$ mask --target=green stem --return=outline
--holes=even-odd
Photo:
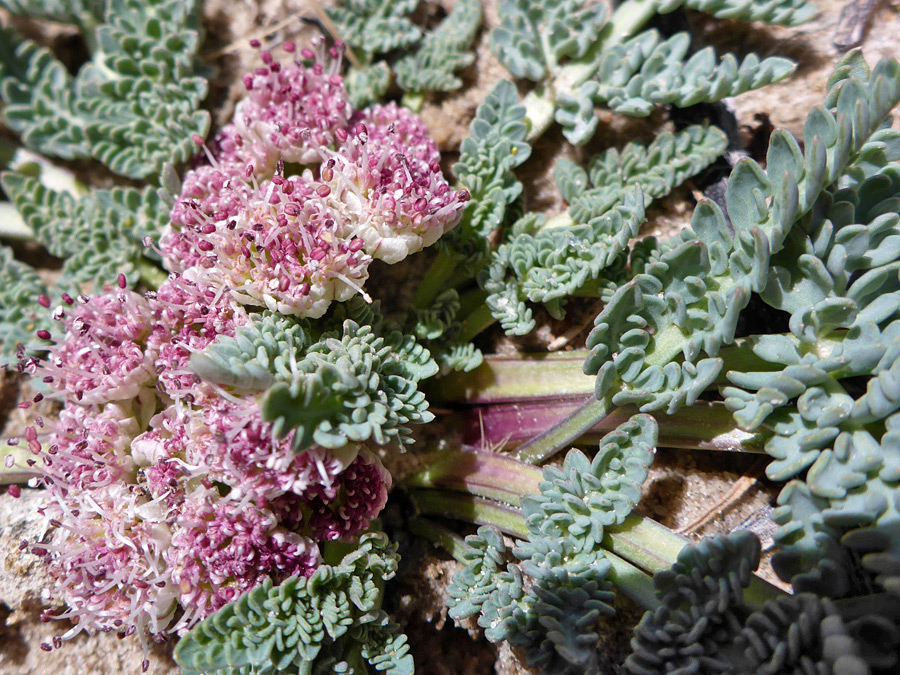
[[[652,520],[631,514],[622,525],[608,528],[603,541],[604,555],[610,562],[615,573],[612,580],[625,595],[647,609],[657,608],[658,604],[652,584],[652,574],[671,567],[687,540]],[[530,534],[524,517],[518,509],[466,493],[429,489],[412,489],[409,493],[418,513],[468,521],[480,525],[491,525],[508,534],[523,540],[529,538]],[[743,598],[751,610],[759,609],[765,602],[784,595],[779,589],[754,574]],[[443,545],[440,532],[435,529],[424,536]],[[451,541],[450,546],[458,545],[456,541]]]
[[[631,513],[621,525],[605,528],[603,547],[626,559],[648,573],[654,574],[659,571],[670,568],[675,562],[680,552],[690,541],[653,520]]]
[[[472,340],[497,321],[491,313],[490,307],[486,304],[482,304],[461,322],[459,340],[464,343]]]
[[[611,566],[611,572],[610,579],[619,591],[626,597],[647,610],[656,610],[661,604],[656,594],[652,577],[610,551],[604,551],[604,556]]]
[[[444,488],[492,499],[519,507],[521,496],[538,493],[543,476],[540,469],[496,453],[477,451],[440,452],[424,469],[404,480],[404,485],[411,488]]]
[[[424,92],[418,92],[406,91],[401,98],[401,105],[409,109],[414,112],[419,112],[424,105],[425,97]]]
[[[464,520],[479,525],[492,525],[506,533],[522,539],[528,539],[529,533],[524,517],[519,509],[502,505],[492,500],[461,493],[429,489],[421,490],[415,489],[408,492],[419,514]]]
[[[514,356],[488,355],[480,367],[466,373],[454,372],[438,380],[431,393],[435,401],[480,405],[545,397],[552,398],[574,395],[588,395],[594,392],[596,377],[583,374],[583,364],[589,354],[589,350],[575,350],[567,352],[531,353]],[[723,360],[723,369],[713,385],[719,386],[727,384],[726,372],[780,371],[783,367],[756,356],[753,350],[762,336],[735,339],[735,343],[721,349],[719,355]],[[843,341],[846,333],[836,333],[809,346],[790,334],[781,335],[793,342],[803,353],[813,348],[820,357],[827,358]],[[461,298],[464,304],[470,296],[475,302],[484,292],[476,291]],[[840,378],[864,373],[842,372]]]
[[[140,281],[151,290],[157,290],[168,278],[168,274],[162,270],[149,260],[142,257],[137,260],[137,267],[139,274]]]
[[[416,309],[424,309],[431,305],[435,298],[448,287],[446,282],[455,271],[458,264],[457,260],[442,250],[439,250],[431,266],[413,296],[411,302],[411,306]]]
[[[466,563],[465,552],[468,547],[464,539],[454,532],[430,520],[416,516],[408,521],[409,530],[414,534],[430,541],[446,550],[453,558],[462,563]]]
[[[487,356],[481,366],[468,373],[454,372],[438,380],[433,388],[434,402],[460,402],[468,404],[486,404],[542,397],[559,397],[578,394],[593,394],[596,377],[583,374],[583,363],[589,352],[585,350],[536,354],[527,354],[515,357],[495,355]]]
[[[565,419],[518,448],[514,457],[523,462],[538,464],[551,456],[564,447],[570,445],[578,438],[586,433],[611,412],[611,394],[600,400],[592,398]]]

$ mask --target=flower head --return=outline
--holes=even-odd
[[[336,152],[323,151],[328,158],[322,166],[321,179],[330,189],[329,206],[341,216],[343,237],[361,237],[367,254],[392,264],[430,245],[457,224],[469,195],[466,191],[453,191],[441,173],[437,148],[421,121],[408,111],[393,105],[376,106],[358,115],[354,131]]]
[[[187,614],[183,623],[188,624],[211,613],[259,583],[267,576],[281,579],[298,574],[310,575],[319,564],[320,556],[315,543],[298,534],[279,527],[277,519],[273,513],[250,502],[223,498],[214,490],[199,488],[187,498],[175,523],[176,533],[166,555],[173,582],[178,586],[180,602]]]
[[[327,541],[352,538],[369,527],[370,521],[379,514],[387,501],[387,494],[391,485],[391,476],[375,455],[365,450],[346,469],[332,488],[314,493],[307,503],[310,510],[310,527],[316,539]]]
[[[59,306],[54,315],[63,325],[65,335],[51,347],[48,359],[37,365],[37,373],[55,390],[71,400],[86,404],[114,401],[136,397],[142,387],[154,378],[153,366],[155,351],[148,343],[152,322],[150,307],[144,297],[128,290],[116,289],[89,298],[82,296],[76,302],[67,296],[67,304]]]
[[[225,286],[216,287],[201,280],[195,281],[198,270],[192,268],[183,274],[173,274],[148,300],[153,313],[154,328],[147,342],[156,350],[157,357],[154,363],[158,390],[174,399],[190,394],[195,399],[201,390],[199,379],[188,367],[189,358],[193,352],[204,348],[220,335],[233,336],[236,328],[246,324],[250,319],[241,305],[235,301]]]
[[[267,51],[262,54],[265,65],[243,79],[249,95],[236,106],[235,119],[236,128],[246,141],[269,149],[288,162],[307,164],[319,160],[319,147],[333,144],[337,130],[345,128],[352,112],[340,73],[341,45],[325,52],[323,39],[314,44],[316,51],[305,49],[299,53],[306,63],[301,62],[284,65],[274,61]]]
[[[198,272],[209,283],[229,287],[233,298],[244,304],[262,306],[284,314],[315,318],[321,316],[333,301],[343,301],[361,291],[368,276],[368,268],[371,258],[362,251],[362,240],[343,236],[338,216],[328,206],[322,195],[328,193],[328,187],[315,186],[303,177],[284,178],[276,175],[255,189],[245,208],[234,218],[221,222],[198,238],[217,263]]]

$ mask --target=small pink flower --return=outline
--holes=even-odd
[[[257,507],[252,502],[223,498],[214,490],[198,489],[188,497],[175,523],[175,533],[166,554],[173,581],[179,590],[180,603],[187,613],[181,623],[185,628],[231,601],[269,576],[279,580],[296,574],[311,575],[320,562],[318,547],[308,539],[279,527],[275,515],[267,509]]]
[[[304,495],[307,491],[331,486],[357,455],[360,447],[352,444],[338,451],[314,447],[300,453],[294,452],[292,434],[279,440],[272,432],[272,424],[262,420],[258,405],[253,398],[240,402],[228,402],[220,399],[185,413],[180,420],[184,424],[185,442],[184,458],[189,465],[202,467],[211,479],[228,484],[239,494],[250,495],[256,498],[269,500],[286,493]]]
[[[261,306],[283,314],[315,318],[322,316],[332,301],[343,301],[362,291],[371,258],[361,251],[362,242],[343,235],[338,215],[329,209],[321,190],[303,177],[284,178],[276,176],[255,189],[244,209],[234,218],[218,223],[198,238],[198,246],[203,246],[215,260],[215,266],[199,268],[197,274],[211,284],[230,287],[232,297],[243,304]]]
[[[202,280],[194,282],[198,270],[192,269],[182,274],[173,274],[148,300],[154,316],[154,328],[148,342],[157,352],[154,369],[158,376],[157,388],[172,399],[191,394],[194,398],[206,390],[200,386],[199,378],[187,367],[191,354],[206,347],[219,336],[234,336],[235,329],[250,322],[248,314],[224,286],[214,287]]]
[[[107,486],[115,482],[129,482],[136,468],[129,452],[130,441],[141,431],[140,422],[134,417],[134,411],[115,403],[107,404],[99,410],[92,406],[85,406],[67,402],[58,419],[47,450],[43,454],[41,465],[44,475],[44,482],[60,499],[71,491],[76,495]]]
[[[85,404],[103,403],[136,397],[142,387],[151,383],[154,377],[153,364],[156,355],[154,349],[146,343],[152,328],[151,310],[144,297],[126,289],[107,292],[58,307],[54,315],[63,325],[65,333],[63,338],[51,347],[48,359],[38,365],[36,374],[44,379],[55,390],[73,401]]]
[[[319,148],[333,144],[337,130],[345,128],[352,112],[340,74],[340,53],[332,49],[331,58],[326,57],[321,40],[316,44],[318,52],[311,65],[270,63],[243,78],[249,94],[236,107],[234,118],[237,129],[247,142],[267,148],[288,162],[308,164],[319,160]]]
[[[338,478],[335,488],[323,492],[307,501],[311,512],[309,523],[313,537],[319,540],[328,541],[340,539],[350,539],[367,529],[372,519],[380,513],[387,500],[387,494],[391,486],[391,476],[374,454],[368,451],[363,451]]]
[[[55,583],[54,593],[67,603],[69,610],[56,618],[72,618],[78,625],[69,632],[108,630],[124,633],[138,629],[153,634],[165,632],[176,610],[175,595],[163,556],[170,543],[171,533],[166,521],[166,509],[146,498],[142,492],[119,481],[80,495],[71,495],[65,502],[53,502],[47,511],[60,520],[53,542],[40,547],[47,552],[48,570]]]
[[[441,173],[437,148],[421,121],[411,113],[392,104],[388,106],[376,106],[358,116],[354,133],[334,152],[322,151],[328,158],[321,167],[321,179],[330,189],[328,205],[341,216],[341,235],[345,238],[361,237],[367,253],[390,264],[395,263],[433,243],[457,224],[469,195],[466,191],[453,192]]]

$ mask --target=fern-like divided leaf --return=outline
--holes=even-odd
[[[290,380],[297,371],[297,363],[311,343],[307,322],[264,311],[252,324],[238,328],[234,337],[221,336],[203,350],[191,355],[189,365],[191,370],[205,380],[215,384],[260,391],[266,389],[275,383],[277,379]]]
[[[5,105],[2,112],[4,122],[20,135],[26,145],[40,153],[70,159],[90,157],[90,144],[86,133],[87,122],[81,117],[76,104],[73,79],[64,66],[49,50],[29,40],[22,40],[10,29],[0,27],[0,97]]]
[[[48,287],[31,267],[14,259],[12,250],[4,246],[0,246],[0,366],[13,365],[18,360],[17,349],[20,344],[26,349],[22,355],[33,355],[34,351],[42,348],[35,336],[37,330],[51,330],[54,324],[49,311],[40,306],[37,301],[39,296],[48,294]]]
[[[793,73],[796,65],[788,59],[772,57],[761,60],[751,53],[740,64],[733,55],[727,53],[719,63],[711,46],[701,50],[685,61],[690,42],[689,35],[685,31],[663,41],[656,30],[648,30],[623,44],[609,48],[600,58],[597,80],[585,83],[577,96],[605,102],[615,111],[634,116],[647,116],[655,105],[673,104],[679,107],[687,107],[698,103],[716,101],[779,81]]]
[[[100,22],[102,18],[106,0],[0,0],[0,7],[13,14],[62,23],[85,26]]]
[[[429,350],[437,362],[445,369],[468,372],[478,367],[483,361],[483,353],[471,343],[461,343],[459,337],[462,327],[459,316],[460,304],[459,293],[454,289],[448,289],[436,297],[431,306],[426,309],[409,309],[407,325],[411,326],[410,333],[419,340],[427,343]]]
[[[589,189],[582,181],[582,188],[570,182],[566,185],[561,184],[573,169],[567,161],[559,161],[555,174],[559,186],[569,204],[569,214],[576,223],[587,223],[592,219],[603,214],[617,203],[622,203],[628,194],[637,186],[648,201],[666,196],[678,185],[699,173],[715,161],[727,147],[727,136],[717,127],[694,125],[678,132],[660,134],[647,147],[638,142],[631,142],[620,151],[612,148],[593,158],[588,166],[588,176],[593,187]]]
[[[605,5],[599,4],[586,6],[578,0],[501,0],[498,7],[500,25],[491,34],[491,50],[513,76],[539,81],[552,74],[561,61],[567,58],[577,58],[583,56],[594,42],[606,20]]]
[[[543,470],[544,481],[539,486],[541,495],[523,499],[522,506],[528,526],[533,535],[573,540],[579,550],[598,548],[603,537],[604,528],[623,523],[641,498],[641,488],[651,464],[658,431],[656,421],[648,415],[636,415],[601,439],[597,453],[591,461],[577,449],[568,453],[561,469],[550,466]]]
[[[800,25],[812,19],[818,13],[815,5],[804,0],[662,0],[657,8],[660,13],[669,13],[683,6],[709,13],[718,18],[725,19],[737,19],[747,21],[760,21],[772,24],[790,26]]]
[[[209,114],[198,108],[207,91],[207,80],[193,75],[195,54],[199,46],[196,15],[198,3],[175,0],[110,0],[103,26],[97,29],[96,38],[100,49],[93,64],[88,64],[79,74],[76,84],[80,111],[89,121],[87,132],[92,154],[116,172],[129,177],[138,178],[159,173],[166,162],[175,164],[184,162],[196,152],[193,135],[205,136],[209,126]]]
[[[535,234],[521,234],[504,244],[492,255],[482,287],[489,293],[486,303],[507,334],[524,335],[534,329],[535,321],[525,302],[543,302],[553,316],[563,318],[565,298],[582,292],[592,294],[588,286],[619,258],[644,221],[644,198],[638,189],[621,204],[584,225],[542,229]]]
[[[385,61],[379,61],[360,68],[350,66],[344,79],[349,101],[354,108],[362,108],[382,100],[391,85],[391,69]]]
[[[138,275],[134,273],[143,250],[143,237],[157,235],[167,219],[167,210],[154,189],[148,187],[141,191],[130,188],[114,188],[110,190],[95,190],[79,198],[65,192],[57,192],[42,185],[38,179],[8,171],[0,176],[0,184],[35,234],[36,239],[54,255],[66,260],[59,286],[79,293],[83,284],[92,284],[96,289],[116,283],[119,274],[124,274],[129,284],[137,283]]]
[[[182,163],[195,153],[192,135],[205,135],[209,125],[209,114],[198,109],[208,86],[203,78],[194,76],[194,57],[198,47],[197,3],[174,0],[107,0],[102,23],[93,37],[97,47],[92,59],[72,81],[63,64],[47,50],[28,40],[20,41],[4,30],[0,51],[0,96],[7,105],[3,113],[10,126],[21,133],[24,141],[37,151],[66,158],[93,156],[118,173],[136,179],[158,174],[166,162]],[[60,12],[78,9],[74,3],[59,6]]]
[[[814,109],[805,126],[806,156],[789,134],[775,133],[768,156],[768,176],[752,159],[739,162],[732,173],[726,195],[730,223],[713,203],[700,203],[693,216],[692,228],[635,267],[639,274],[618,289],[597,320],[587,345],[592,349],[584,370],[597,374],[597,398],[611,396],[613,404],[635,403],[645,411],[666,407],[670,413],[694,400],[716,377],[722,362],[716,358],[721,345],[732,342],[739,314],[753,292],[761,292],[766,285],[770,252],[779,252],[796,220],[811,210],[822,191],[839,179],[855,152],[861,149],[900,97],[900,64],[883,60],[870,75],[847,77],[833,83],[828,99],[834,101],[833,109]],[[680,353],[685,357],[681,364],[672,360]],[[697,360],[703,351],[711,358]]]
[[[402,636],[380,608],[384,584],[396,574],[398,559],[395,548],[383,533],[368,533],[361,537],[357,549],[346,555],[338,565],[322,565],[308,578],[293,576],[274,587],[270,578],[207,618],[180,640],[174,656],[186,674],[248,672],[259,673],[314,673],[333,652],[357,653],[378,670],[398,675],[412,673],[412,658]]]
[[[491,642],[505,641],[524,650],[527,663],[552,673],[600,675],[597,626],[598,618],[612,616],[612,586],[608,579],[611,567],[599,547],[605,527],[622,523],[639,499],[657,438],[656,422],[649,416],[637,415],[605,437],[593,462],[577,449],[569,452],[561,469],[545,467],[539,495],[521,501],[530,537],[511,552],[521,562],[508,564],[501,570],[508,553],[498,530],[482,526],[475,537],[469,537],[465,568],[455,576],[450,589],[451,616],[462,618],[481,612],[478,622]]]
[[[766,602],[754,613],[744,597],[760,559],[760,544],[754,535],[744,531],[732,535],[712,537],[683,549],[671,569],[657,573],[653,581],[662,606],[647,612],[636,628],[631,644],[633,652],[625,662],[625,670],[632,675],[661,675],[674,672],[751,673],[769,674],[798,672],[866,674],[871,670],[860,654],[861,649],[831,602],[811,594],[779,597]]]
[[[294,432],[294,449],[300,452],[314,443],[329,448],[339,448],[350,442],[372,441],[382,445],[394,441],[409,442],[408,424],[427,423],[433,419],[424,396],[417,388],[418,381],[436,374],[438,368],[428,351],[416,343],[413,337],[394,332],[385,337],[378,337],[370,326],[361,326],[347,319],[343,325],[341,334],[329,335],[312,345],[293,368],[292,379],[275,383],[260,401],[263,419],[274,423],[274,432],[281,437]]]
[[[454,576],[447,590],[449,598],[447,602],[450,616],[455,619],[463,619],[479,613],[484,602],[497,588],[497,574],[504,568],[507,551],[502,534],[494,526],[480,526],[476,535],[470,535],[465,539],[467,546],[464,554],[465,560],[463,569]]]
[[[349,0],[327,10],[329,16],[335,23],[341,37],[352,48],[369,55],[381,54],[396,49],[407,47],[419,40],[421,36],[421,30],[406,17],[416,8],[419,0]]]
[[[478,108],[470,127],[470,134],[461,144],[459,161],[453,166],[453,172],[472,197],[458,226],[439,240],[438,245],[442,250],[459,259],[470,269],[478,270],[487,259],[489,247],[487,237],[504,222],[507,207],[521,194],[522,186],[513,173],[513,169],[521,164],[530,156],[531,148],[525,140],[527,129],[525,122],[526,109],[519,102],[518,94],[512,82],[500,81]]]
[[[435,30],[427,34],[416,52],[402,58],[395,64],[395,71],[399,86],[408,91],[414,92],[435,91],[452,91],[462,86],[462,80],[453,73],[470,65],[474,60],[474,54],[467,51],[475,37],[481,22],[482,9],[480,0],[457,0],[450,14],[439,24]]]
[[[900,263],[900,161],[900,135],[888,129],[874,131],[882,119],[877,115],[900,97],[900,67],[886,61],[870,73],[857,54],[846,58],[831,81],[825,108],[815,112],[807,126],[807,147],[819,154],[816,179],[831,186],[816,194],[801,190],[792,199],[809,203],[808,216],[783,239],[783,249],[774,256],[762,298],[769,304],[790,314],[791,336],[761,336],[753,352],[770,366],[761,371],[727,373],[733,386],[722,391],[739,425],[745,429],[767,428],[773,432],[765,450],[774,458],[766,470],[771,479],[785,480],[806,474],[803,490],[795,482],[786,486],[777,520],[783,523],[780,571],[788,576],[798,571],[797,561],[816,562],[841,543],[859,552],[865,565],[887,589],[900,588],[900,545],[894,533],[900,523],[898,467],[900,460],[900,347],[900,284],[896,281]],[[769,151],[769,172],[790,177],[802,163],[797,143],[787,134],[774,134]],[[854,387],[842,381],[860,374],[870,377],[865,392],[854,394]],[[823,138],[837,145],[833,170],[821,148]],[[832,350],[820,352],[815,345],[832,336],[841,338]]]
[[[512,238],[493,253],[482,285],[490,294],[486,303],[508,334],[523,335],[533,330],[535,322],[527,302],[542,302],[556,319],[564,315],[563,303],[566,297],[579,294],[596,294],[599,289],[590,287],[611,276],[609,268],[619,260],[644,220],[644,197],[656,198],[667,195],[672,188],[711,164],[726,147],[727,140],[723,132],[712,127],[693,126],[675,134],[663,134],[646,147],[634,141],[621,151],[610,149],[590,162],[590,181],[595,187],[587,189],[588,175],[574,163],[563,159],[558,164],[555,173],[560,190],[570,204],[567,214],[576,226],[544,226],[543,220],[531,214],[528,226],[514,225]]]

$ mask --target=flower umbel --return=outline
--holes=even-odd
[[[42,447],[32,429],[28,439],[51,499],[46,511],[56,532],[50,543],[31,548],[45,557],[55,585],[53,593],[70,607],[61,617],[77,622],[67,636],[82,630],[148,634],[157,638],[181,632],[264,581],[311,575],[320,564],[319,541],[351,540],[366,530],[384,506],[392,480],[377,456],[355,437],[323,446],[297,443],[294,431],[265,420],[260,409],[265,393],[250,385],[270,382],[275,375],[244,382],[199,375],[190,358],[224,337],[240,342],[259,310],[306,319],[322,317],[332,304],[360,295],[371,303],[364,289],[374,257],[392,263],[431,244],[457,222],[468,193],[452,191],[440,172],[438,149],[416,117],[394,106],[352,111],[339,72],[342,46],[326,51],[321,41],[284,66],[263,51],[264,66],[244,79],[248,96],[237,106],[233,123],[225,126],[187,173],[158,248],[170,276],[156,291],[143,295],[120,288],[75,300],[66,295],[56,314],[63,328],[46,361],[30,360],[25,366],[42,377],[64,404],[59,422]],[[424,421],[426,406],[411,377],[387,368],[383,386],[374,380],[365,386],[410,388],[393,394]],[[396,348],[431,374],[430,355],[409,342],[391,343],[382,356]],[[295,345],[294,365],[323,331],[312,328],[313,341]]]

